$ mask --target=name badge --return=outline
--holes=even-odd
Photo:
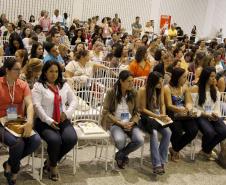
[[[154,109],[154,113],[158,115],[160,115],[160,109]]]
[[[207,113],[211,113],[212,112],[211,105],[205,105],[204,108]]]
[[[129,122],[129,113],[128,112],[126,113],[121,113],[121,120],[124,122]]]
[[[7,109],[7,119],[10,120],[14,120],[18,118],[17,109],[18,108],[14,105],[10,105]]]

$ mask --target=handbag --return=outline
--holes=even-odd
[[[5,123],[5,127],[6,127],[12,131],[18,134],[21,134],[22,135],[24,131],[24,129],[20,127],[22,126],[20,125],[24,125],[26,122],[27,121],[23,118],[17,118],[16,120],[12,120],[8,121]]]

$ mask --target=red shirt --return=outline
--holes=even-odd
[[[24,98],[31,95],[31,92],[29,87],[27,83],[19,79],[17,79],[15,83],[15,89],[14,100],[13,105],[17,107],[17,114],[23,116],[24,114]],[[6,111],[8,107],[12,102],[9,92],[8,86],[6,81],[5,77],[0,77],[0,117],[4,117],[7,115]],[[11,94],[13,94],[13,85],[10,89]]]

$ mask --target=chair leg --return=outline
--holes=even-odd
[[[115,169],[115,160],[116,150],[116,146],[114,145],[113,155],[112,158],[113,156],[112,163],[112,167],[114,171]]]
[[[103,139],[102,142],[100,153],[99,158],[103,157],[102,156],[103,149],[104,145],[103,144]]]
[[[195,160],[195,156],[196,146],[195,145],[197,138],[195,138],[191,143],[191,160]]]
[[[34,151],[32,154],[32,174],[34,178]]]
[[[143,157],[144,149],[144,145],[142,145],[141,150],[141,159],[140,164],[142,168],[143,165]]]
[[[76,172],[77,162],[77,156],[79,144],[79,142],[77,142],[77,144],[73,150],[75,150],[74,160],[72,161],[74,161],[73,168],[73,174],[74,176]]]
[[[96,139],[95,150],[95,158],[97,158],[97,150],[98,148],[97,141]]]
[[[195,138],[193,152],[193,160],[195,160],[196,148],[196,144],[197,138]]]
[[[220,143],[219,143],[216,148],[218,153],[221,151],[221,147]]]
[[[28,157],[27,165],[29,166],[30,162],[30,154]]]
[[[108,150],[109,140],[107,138],[106,143],[107,141],[106,146],[105,160],[105,170],[107,173],[108,161],[107,163],[108,155]]]
[[[40,170],[40,182],[42,180],[43,176],[43,165],[44,161],[43,163],[44,159],[44,144],[42,140],[41,145],[41,163],[40,167],[41,165]]]

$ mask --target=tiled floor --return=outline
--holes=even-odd
[[[183,150],[183,159],[178,163],[168,162],[166,174],[162,176],[156,176],[152,174],[151,166],[149,160],[150,160],[149,153],[149,145],[147,141],[145,145],[145,159],[144,166],[140,168],[140,150],[130,155],[130,163],[125,170],[117,171],[112,171],[111,164],[109,163],[109,168],[108,172],[105,172],[103,159],[99,160],[94,159],[94,147],[90,146],[80,149],[78,155],[79,166],[75,176],[72,175],[72,163],[71,152],[68,156],[66,160],[59,165],[60,175],[61,178],[59,182],[51,182],[45,174],[41,183],[38,179],[38,171],[40,164],[40,159],[36,155],[35,162],[35,174],[33,179],[29,167],[22,169],[18,178],[18,185],[93,185],[127,185],[131,184],[136,185],[176,185],[226,185],[226,170],[222,168],[215,162],[209,162],[203,161],[197,157],[195,162],[190,160],[189,146]],[[6,182],[3,176],[2,167],[0,167],[0,185],[5,185]],[[0,165],[7,157],[7,153],[1,151],[0,158]],[[113,147],[110,147],[109,154],[109,162],[112,155]],[[24,166],[27,162],[27,158],[22,162]]]

